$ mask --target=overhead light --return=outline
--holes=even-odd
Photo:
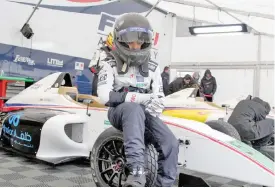
[[[190,27],[189,26],[189,30],[191,35],[206,34],[216,34],[231,33],[235,33],[240,32],[245,33],[243,32],[248,32],[248,28],[246,24],[221,24],[219,25],[198,26]]]
[[[222,36],[220,37],[225,36],[235,36],[242,35],[245,33],[238,32],[235,32],[231,33],[224,33],[212,34],[214,33],[208,34],[196,34],[196,36],[207,37],[213,37],[213,36],[217,37]]]

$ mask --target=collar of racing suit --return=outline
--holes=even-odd
[[[113,57],[115,60],[118,74],[122,75],[127,73],[129,69],[128,65],[124,63],[123,62],[116,53],[115,51],[111,51],[110,53]],[[145,63],[143,64],[138,67],[139,69],[140,74],[144,77],[148,77],[149,75],[149,64],[147,63]],[[126,66],[126,69],[124,70],[123,71],[124,67],[122,66]]]

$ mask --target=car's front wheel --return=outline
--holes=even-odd
[[[90,162],[91,166],[92,174],[96,186],[101,187],[121,187],[126,180],[128,175],[127,168],[125,168],[126,160],[124,152],[123,141],[123,137],[122,133],[118,130],[112,127],[110,127],[103,132],[97,139],[92,150],[90,158]],[[146,179],[146,187],[150,187],[154,186],[156,180],[157,172],[157,155],[156,151],[152,145],[147,145],[145,152],[145,167],[147,172]]]

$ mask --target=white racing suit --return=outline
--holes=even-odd
[[[93,57],[90,62],[89,67],[90,71],[93,73],[92,90],[92,95],[94,96],[98,96],[97,92],[98,74],[100,66],[100,64],[99,66],[100,60],[104,60],[109,57],[107,53],[109,50],[107,46],[104,46],[99,49],[97,49],[93,56]]]
[[[122,131],[123,131],[125,152],[128,167],[136,168],[134,167],[139,166],[144,167],[144,162],[145,140],[153,144],[159,153],[158,162],[158,174],[156,184],[155,186],[163,186],[168,187],[173,185],[177,174],[178,151],[179,143],[169,128],[157,117],[151,115],[145,110],[145,106],[141,104],[141,100],[149,93],[152,93],[157,96],[164,96],[163,91],[162,80],[158,64],[151,61],[149,63],[148,77],[141,76],[139,69],[136,67],[129,67],[127,73],[122,74],[118,74],[116,61],[113,59],[108,61],[101,61],[100,64],[101,68],[99,73],[98,82],[98,95],[101,101],[109,107],[108,116],[109,120],[114,127]]]

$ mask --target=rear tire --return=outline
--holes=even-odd
[[[93,147],[90,157],[90,162],[92,173],[93,179],[97,187],[111,187],[115,186],[120,188],[128,176],[128,172],[124,165],[126,161],[124,152],[123,141],[123,136],[122,132],[112,127],[110,127],[103,132],[97,139]],[[154,147],[150,144],[146,145],[145,154],[145,170],[148,172],[146,176],[146,187],[153,187],[156,181],[158,165],[157,160],[157,153]]]
[[[234,138],[238,140],[241,140],[240,136],[237,130],[230,124],[224,121],[220,120],[211,120],[213,121],[209,121],[205,123],[210,126],[213,129],[223,133]]]

